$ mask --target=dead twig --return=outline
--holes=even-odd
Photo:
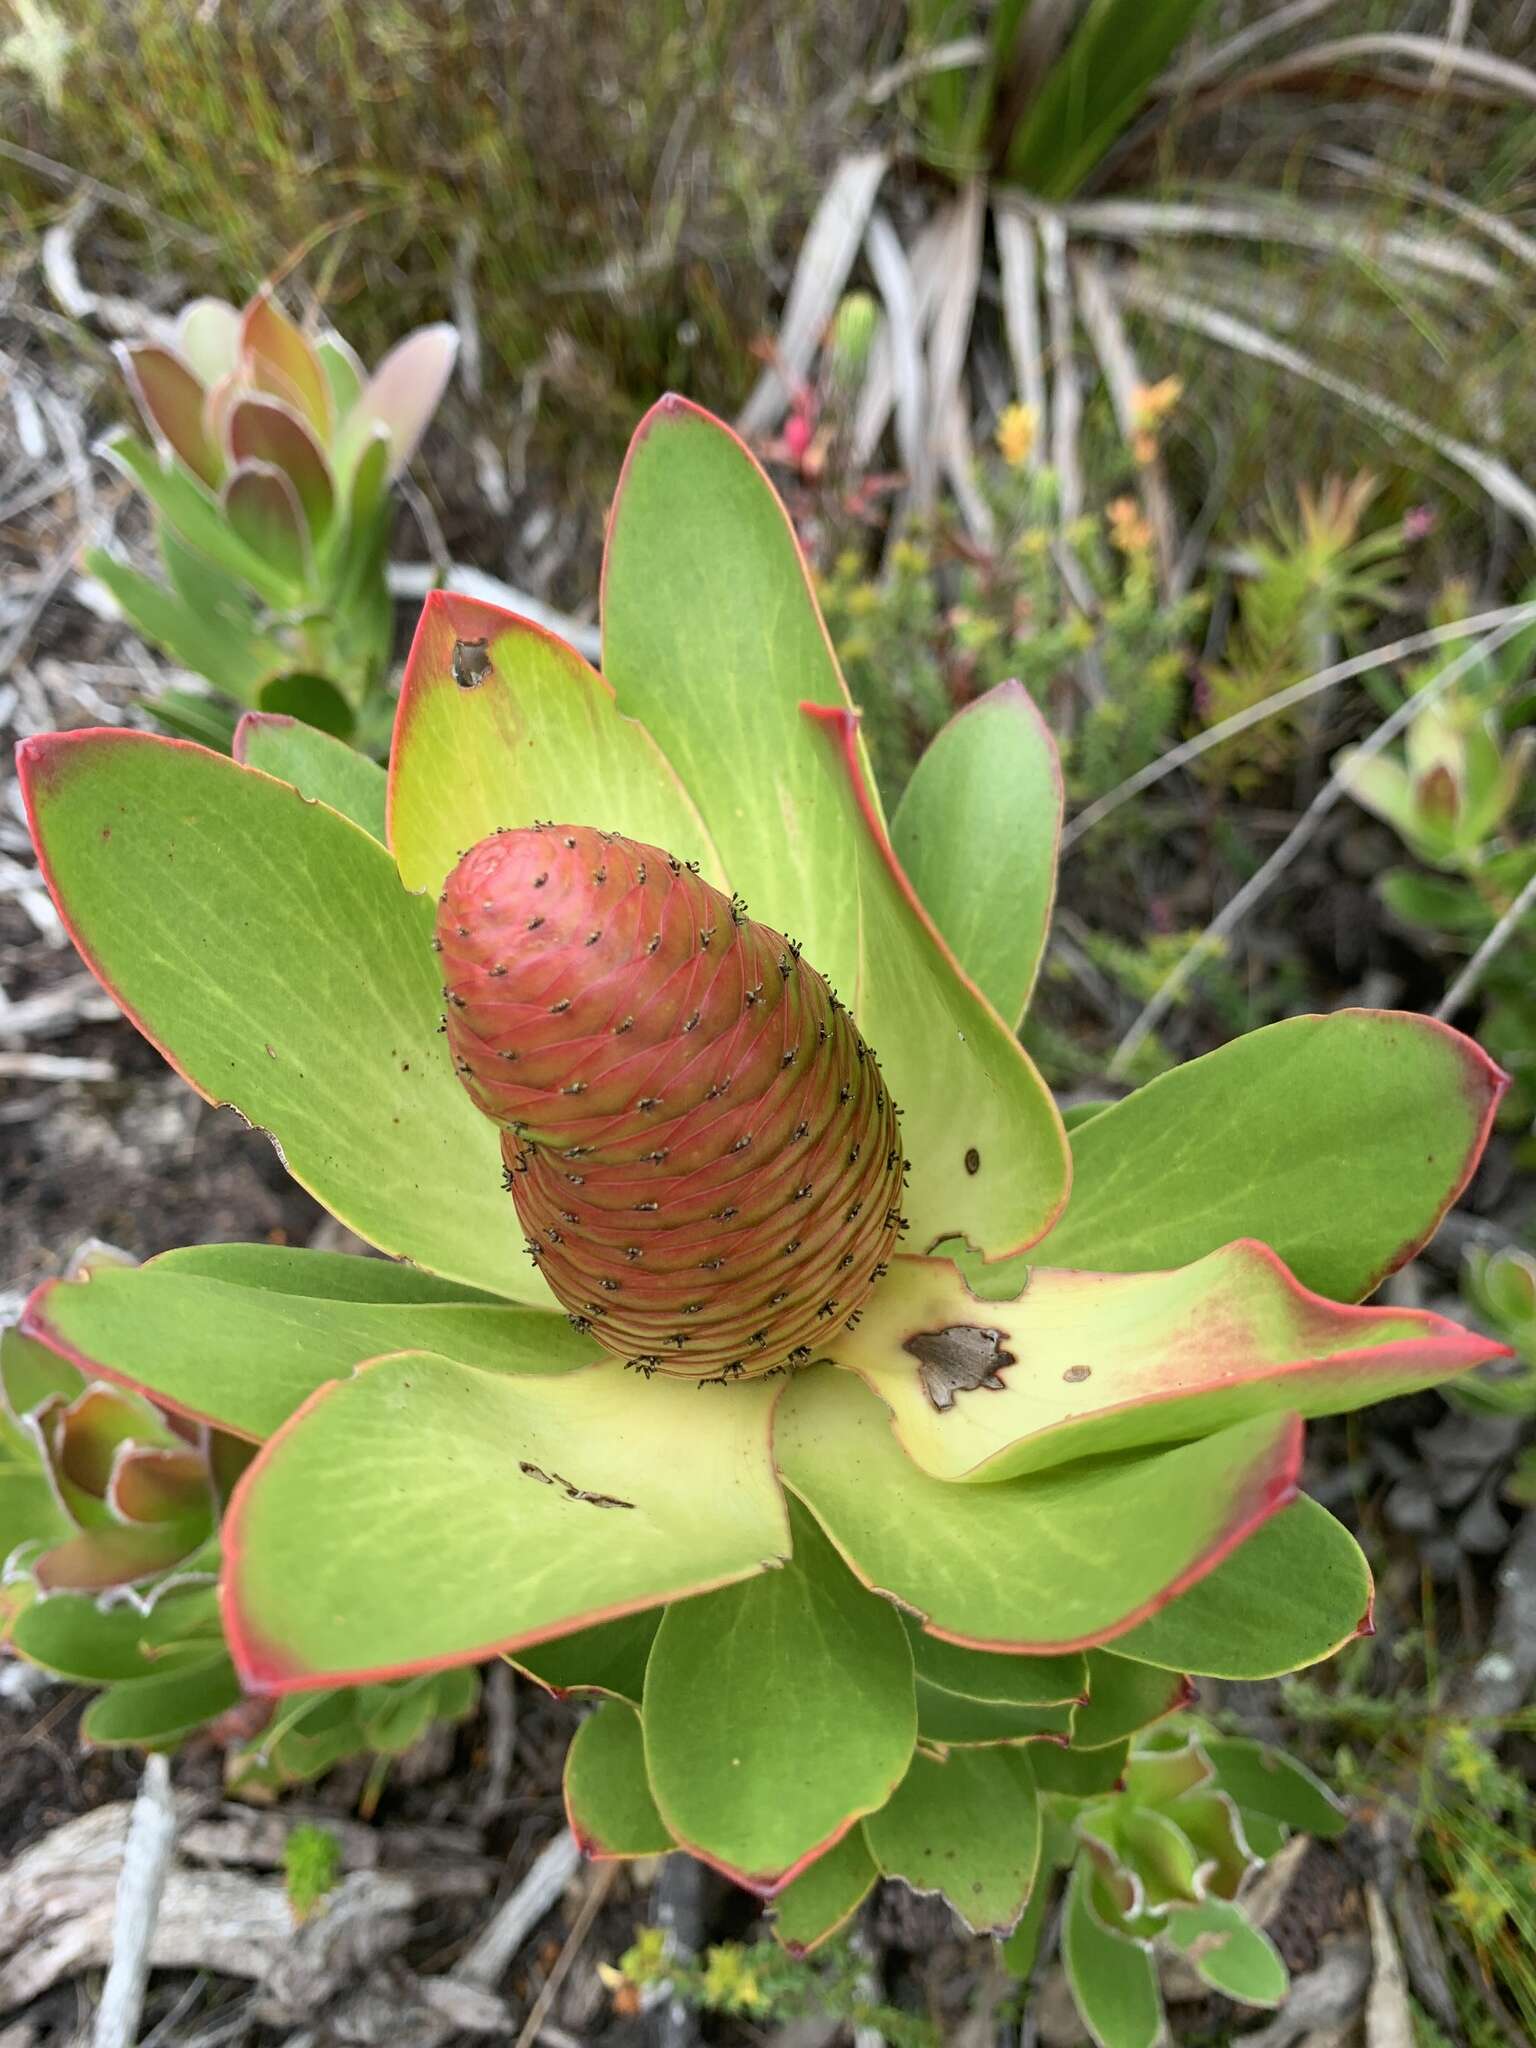
[[[803,242],[787,298],[772,362],[764,371],[736,421],[743,436],[759,435],[776,425],[793,396],[793,386],[804,379],[856,259],[875,200],[889,164],[887,152],[877,150],[849,154],[840,161],[820,201]]]
[[[1372,1977],[1366,2000],[1364,2018],[1367,2048],[1414,2048],[1414,2031],[1406,1977],[1389,1913],[1376,1885],[1366,1884],[1365,1895],[1373,1958]]]
[[[122,1013],[116,1002],[101,989],[94,977],[83,973],[20,1001],[10,1002],[0,993],[0,1042],[55,1035],[73,1029],[78,1023],[116,1020]]]
[[[1536,602],[1488,611],[1470,618],[1408,636],[1330,666],[1270,696],[1180,744],[1081,810],[1063,829],[1061,844],[1063,852],[1126,802],[1231,737],[1342,682],[1455,641],[1479,635],[1510,622],[1524,624],[1536,619]]]
[[[1245,244],[1284,243],[1313,250],[1354,255],[1374,265],[1390,264],[1475,284],[1488,291],[1508,290],[1508,280],[1499,268],[1459,238],[1422,232],[1384,231],[1356,215],[1272,200],[1242,204],[1106,199],[1072,203],[1059,209],[1071,234],[1134,243],[1154,237],[1236,240]]]
[[[1498,1597],[1487,1649],[1455,1693],[1454,1712],[1467,1721],[1497,1724],[1520,1710],[1536,1685],[1536,1511],[1526,1512],[1497,1572]]]
[[[1481,943],[1453,983],[1434,1013],[1438,1021],[1447,1022],[1459,1013],[1475,992],[1488,966],[1494,961],[1536,903],[1536,874],[1533,874]]]
[[[1265,41],[1308,23],[1341,4],[1341,0],[1290,0],[1290,4],[1269,9],[1260,19],[1211,50],[1198,55],[1167,73],[1155,89],[1160,96],[1184,92],[1220,76]]]
[[[118,1078],[118,1069],[107,1059],[17,1051],[0,1051],[0,1079],[7,1079],[60,1082],[109,1082]]]
[[[487,1728],[485,1781],[475,1803],[475,1817],[482,1825],[499,1815],[505,1807],[514,1766],[517,1724],[517,1700],[512,1670],[499,1659],[486,1667],[483,1694]]]
[[[515,2048],[528,2048],[537,2036],[559,1990],[585,1940],[595,1918],[617,1875],[619,1866],[615,1863],[608,1863],[598,1868],[589,1884],[585,1898],[562,1948],[535,2000],[518,2035]]]
[[[870,106],[882,105],[908,85],[920,79],[951,70],[968,68],[986,62],[989,45],[981,35],[954,39],[903,58],[858,88],[854,96]]]
[[[1213,947],[1227,937],[1308,844],[1326,815],[1347,792],[1347,775],[1335,770],[1324,783],[1293,830],[1222,909],[1164,979],[1120,1041],[1106,1070],[1109,1079],[1123,1078],[1131,1058],[1177,1000]],[[1354,752],[1354,760],[1373,757],[1465,673],[1490,656],[1521,629],[1522,622],[1509,622],[1462,652],[1383,721]]]
[[[1320,388],[1388,428],[1417,440],[1468,475],[1484,492],[1514,516],[1530,535],[1536,536],[1536,493],[1506,464],[1486,451],[1439,432],[1434,426],[1378,392],[1343,377],[1255,325],[1173,289],[1151,275],[1128,270],[1116,282],[1117,295],[1152,319],[1166,321],[1199,333],[1233,351],[1267,363]]]
[[[167,1757],[152,1753],[146,1760],[139,1790],[132,1810],[117,1888],[111,1960],[94,2026],[92,2048],[131,2048],[137,2037],[149,1972],[151,1945],[174,1848],[177,1824]]]
[[[1122,438],[1133,451],[1142,430],[1136,406],[1145,382],[1117,306],[1098,261],[1081,253],[1072,264],[1079,316],[1102,369]],[[1155,541],[1160,581],[1165,598],[1170,592],[1179,555],[1176,515],[1162,458],[1154,443],[1148,459],[1139,463],[1140,480]]]
[[[869,468],[898,397],[897,342],[889,328],[883,324],[872,345],[862,387],[854,412],[850,441],[852,461],[856,469]],[[916,237],[907,256],[915,307],[915,338],[919,347],[930,328],[944,284],[942,262],[946,237],[947,213],[942,211],[929,220]]]
[[[155,225],[206,255],[217,255],[219,246],[216,240],[159,211],[139,197],[121,188],[102,182],[58,161],[4,137],[0,137],[0,155],[24,167]]]
[[[451,1974],[465,1981],[491,1988],[499,1982],[532,1929],[552,1910],[571,1883],[582,1860],[574,1837],[567,1828],[545,1847],[513,1893],[499,1909]]]
[[[1084,501],[1084,487],[1078,440],[1083,406],[1074,350],[1074,315],[1067,258],[1066,230],[1059,214],[1054,211],[1042,211],[1038,223],[1044,254],[1043,279],[1047,306],[1051,356],[1051,460],[1059,481],[1061,526],[1068,527],[1080,516]]]
[[[1035,433],[1028,460],[1030,468],[1041,468],[1049,438],[1049,420],[1039,308],[1039,269],[1034,228],[1028,216],[1013,206],[994,202],[994,230],[998,254],[1004,323],[1018,396],[1033,414]]]
[[[129,337],[150,336],[168,342],[174,339],[173,325],[140,301],[118,295],[97,293],[86,286],[80,274],[75,252],[76,240],[98,210],[97,196],[88,190],[81,193],[63,216],[43,236],[40,253],[44,278],[50,292],[63,311],[75,320],[94,320],[113,334]]]
[[[930,510],[934,499],[934,471],[926,433],[927,385],[922,345],[923,319],[913,272],[894,226],[878,207],[871,214],[865,237],[865,254],[886,312],[882,338],[888,351],[895,406],[895,429],[898,454],[907,476],[909,503],[918,513]]]
[[[1430,67],[1429,86],[1440,90],[1453,78],[1491,87],[1510,98],[1536,104],[1536,71],[1498,55],[1457,44],[1445,38],[1402,32],[1378,32],[1361,34],[1307,47],[1246,74],[1235,86],[1245,94],[1267,90],[1296,76],[1352,65],[1359,59],[1398,58]]]
[[[1360,2010],[1371,1976],[1371,1950],[1366,1939],[1338,1940],[1315,1969],[1293,1981],[1283,2009],[1268,2025],[1243,2036],[1244,2048],[1289,2048],[1313,2031],[1346,2026]]]
[[[948,479],[968,532],[980,545],[991,545],[994,529],[992,515],[975,484],[968,415],[963,395],[965,368],[979,285],[986,213],[984,181],[971,179],[948,214],[941,266],[946,280],[933,321],[929,345],[929,401],[933,423],[932,450]]]

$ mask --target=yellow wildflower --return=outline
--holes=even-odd
[[[1130,396],[1130,409],[1133,422],[1137,428],[1148,432],[1155,431],[1174,409],[1183,393],[1182,379],[1175,375],[1170,375],[1150,386],[1137,386]]]
[[[767,2002],[745,1951],[740,1944],[728,1943],[712,1947],[707,1951],[702,1988],[705,2000],[710,2006],[732,2012],[749,2012],[763,2008]]]
[[[1120,552],[1128,556],[1140,555],[1149,552],[1152,545],[1151,529],[1136,500],[1129,495],[1113,500],[1108,506],[1106,514],[1109,524],[1111,541]]]
[[[1017,468],[1027,460],[1035,445],[1037,433],[1037,419],[1035,407],[1014,402],[1006,407],[999,418],[995,431],[996,446],[1009,466]]]

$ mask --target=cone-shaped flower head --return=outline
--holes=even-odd
[[[898,1238],[904,1169],[894,1103],[850,1015],[789,939],[761,924],[668,852],[587,827],[554,825],[499,832],[470,849],[447,880],[437,919],[454,1064],[477,1106],[502,1127],[506,1173],[531,1254],[570,1315],[640,1369],[694,1378],[759,1374],[809,1360],[858,1312]]]

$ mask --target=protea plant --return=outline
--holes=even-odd
[[[1035,1756],[1095,1752],[1189,1703],[1190,1674],[1262,1677],[1318,1660],[1371,1625],[1371,1577],[1351,1535],[1299,1489],[1304,1420],[1437,1381],[1501,1350],[1429,1313],[1356,1305],[1426,1240],[1475,1167],[1503,1079],[1472,1042],[1420,1016],[1355,1012],[1288,1019],[1194,1062],[1066,1130],[1017,1036],[1051,910],[1062,791],[1049,736],[1019,688],[999,688],[942,731],[887,827],[789,522],[752,457],[719,422],[669,398],[641,426],[613,507],[604,580],[604,672],[520,619],[450,595],[428,601],[400,699],[389,778],[328,737],[244,719],[233,757],[120,730],[28,741],[22,768],[39,857],[79,950],[135,1021],[196,1088],[271,1132],[291,1172],[385,1259],[213,1245],[39,1289],[25,1313],[30,1336],[168,1408],[260,1444],[223,1522],[222,1617],[245,1686],[277,1695],[447,1670],[501,1653],[553,1689],[608,1696],[579,1729],[567,1770],[571,1823],[595,1856],[686,1847],[776,1902],[783,1938],[808,1947],[847,1916],[880,1872],[946,1893],[974,1928],[1011,1928],[1035,1888],[1042,1838]]]
[[[158,1407],[141,1393],[86,1376],[68,1360],[12,1328],[0,1332],[0,1644],[59,1679],[102,1688],[81,1720],[82,1735],[92,1745],[161,1748],[202,1732],[224,1749],[226,1782],[242,1791],[297,1782],[359,1752],[384,1757],[408,1747],[432,1720],[457,1720],[472,1710],[479,1689],[472,1669],[403,1681],[309,1693],[288,1704],[245,1692],[227,1650],[217,1604],[218,1523],[232,1487],[253,1454],[250,1442]],[[74,1275],[121,1262],[94,1251]]]
[[[442,395],[456,356],[457,332],[448,324],[421,328],[397,345],[370,376],[347,343],[332,331],[311,340],[265,288],[241,310],[208,297],[192,301],[178,316],[170,340],[120,345],[118,359],[151,441],[125,430],[108,439],[105,451],[152,503],[166,583],[156,583],[109,553],[93,550],[89,564],[138,630],[238,704],[284,713],[367,743],[390,710],[382,691],[393,618],[384,575],[392,483],[409,461]],[[172,690],[151,707],[172,729],[226,742],[234,719],[206,700]]]
[[[1111,2043],[1167,2040],[1156,1953],[1184,1955],[1200,1982],[1248,2006],[1277,2006],[1289,1988],[1286,1967],[1268,1935],[1251,1920],[1242,1901],[1249,1877],[1278,1852],[1294,1829],[1327,1838],[1348,1826],[1348,1812],[1307,1770],[1281,1752],[1251,1740],[1223,1737],[1207,1724],[1187,1717],[1124,1742],[1077,1757],[1037,1753],[1045,1824],[1041,1874],[1021,1923],[1003,1946],[1002,1961],[1023,1978],[1033,1969],[1049,1906],[1064,1890],[1061,1946],[1068,1986],[1093,2039]]]

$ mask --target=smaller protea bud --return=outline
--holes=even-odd
[[[904,1174],[895,1111],[876,1062],[844,1007],[798,949],[665,850],[581,826],[551,825],[499,832],[470,849],[446,882],[437,919],[451,1055],[472,1100],[502,1128],[506,1176],[530,1253],[564,1307],[607,1347],[643,1370],[697,1379],[762,1374],[809,1361],[859,1308],[882,1271],[900,1231]]]
[[[246,1461],[247,1448],[203,1427],[163,1413],[141,1394],[84,1378],[76,1369],[12,1328],[0,1335],[0,1414],[39,1457],[56,1509],[13,1557],[19,1575],[44,1592],[101,1592],[117,1587],[146,1585],[183,1565],[213,1534],[228,1486]]]
[[[860,289],[845,294],[839,303],[830,326],[827,344],[827,365],[833,380],[845,389],[856,386],[866,369],[879,321],[879,307],[871,294]]]

